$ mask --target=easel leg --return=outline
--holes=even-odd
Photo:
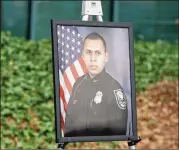
[[[103,15],[102,7],[101,4],[101,0],[95,0],[97,1],[93,0],[92,1],[84,0],[83,0],[82,3],[82,17],[83,15],[82,21],[91,21],[93,20],[93,16],[96,16],[98,22],[99,21],[103,21],[102,17]]]
[[[82,21],[92,21],[93,20],[93,16],[89,15],[84,15],[82,19]]]
[[[102,22],[103,20],[101,15],[97,15],[96,17],[98,22],[99,21]]]
[[[135,149],[135,145],[131,146],[129,146],[129,149],[132,150],[130,149]]]
[[[58,146],[58,150],[62,150],[66,148],[64,147],[69,143],[59,143]]]
[[[140,136],[137,140],[128,142],[129,149],[135,149],[135,145],[142,140],[141,139]]]

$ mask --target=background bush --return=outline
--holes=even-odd
[[[150,42],[138,41],[134,43],[136,45],[134,46],[135,52],[135,67],[136,85],[137,91],[141,90],[145,90],[145,89],[148,85],[160,80],[172,80],[177,78],[178,76],[178,43],[170,43],[166,41],[163,41],[159,40],[155,42]]]
[[[26,149],[30,148],[34,149],[41,148],[56,148],[55,139],[54,116],[53,93],[53,83],[52,56],[51,41],[46,40],[38,41],[27,41],[22,38],[13,37],[9,32],[2,32],[1,35],[1,90],[1,130],[1,148],[21,148]],[[135,65],[136,85],[137,91],[145,90],[148,85],[154,83],[159,80],[165,79],[170,80],[176,79],[178,76],[178,44],[176,43],[171,44],[165,41],[160,41],[160,40],[155,43],[140,41],[135,42]]]

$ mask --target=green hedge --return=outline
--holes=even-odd
[[[8,33],[2,33],[1,42],[2,46],[1,48],[2,72],[1,76],[2,82],[2,113],[1,111],[2,119],[2,148],[12,148],[16,147],[21,148],[52,148],[53,144],[55,140],[54,135],[54,122],[53,91],[53,86],[51,50],[51,42],[44,40],[39,42],[29,41],[15,37],[13,37]]]
[[[145,89],[148,85],[156,82],[160,80],[172,80],[177,78],[178,76],[178,43],[174,43],[172,44],[165,41],[158,40],[158,41],[154,43],[150,42],[138,41],[133,44],[135,44],[134,48],[135,52],[135,73],[136,87],[137,91],[141,90],[145,90]]]
[[[33,148],[31,149],[44,148],[56,148],[55,140],[54,117],[53,92],[52,56],[51,47],[51,42],[46,40],[38,41],[27,41],[22,38],[13,37],[9,32],[2,32],[1,35],[1,87],[1,121],[2,119],[1,128],[1,148],[21,148],[26,149]],[[139,41],[135,43],[135,63],[136,85],[137,91],[144,90],[150,84],[163,79],[172,80],[178,78],[178,43],[172,44],[162,41],[158,41],[154,43]]]

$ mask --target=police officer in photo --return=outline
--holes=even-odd
[[[83,58],[87,67],[88,73],[77,79],[73,87],[71,96],[68,104],[65,122],[65,137],[86,136],[97,136],[120,135],[126,135],[127,121],[128,114],[127,105],[127,100],[123,89],[119,83],[111,76],[107,73],[105,69],[105,65],[108,60],[108,55],[106,47],[106,43],[104,39],[97,33],[91,33],[85,38],[83,46]]]

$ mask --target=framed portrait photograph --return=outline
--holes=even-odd
[[[132,23],[95,22],[91,21],[66,21],[52,20],[51,23],[53,62],[54,92],[55,116],[56,138],[56,143],[68,142],[119,141],[137,140],[137,123],[136,104],[135,85],[134,62],[133,29]]]

